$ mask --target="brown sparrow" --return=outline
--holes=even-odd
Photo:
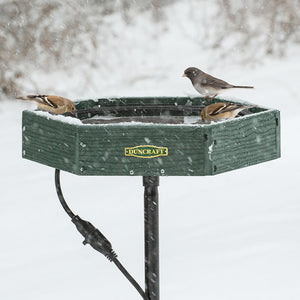
[[[69,99],[58,96],[52,95],[28,95],[21,97],[17,97],[17,99],[33,101],[37,103],[39,109],[55,114],[59,115],[61,114],[70,113],[74,115],[76,109],[74,103],[70,100]]]
[[[197,68],[193,67],[190,67],[185,70],[183,75],[181,76],[184,77],[188,77],[191,81],[195,89],[201,94],[207,97],[204,98],[211,97],[210,101],[216,97],[219,94],[227,90],[227,89],[236,88],[254,88],[251,86],[240,86],[232,85],[222,80],[212,76],[204,72]]]
[[[205,122],[225,120],[232,119],[241,111],[252,107],[255,107],[257,105],[246,105],[230,103],[224,103],[220,102],[222,103],[214,103],[207,106],[202,109],[200,115],[203,121]]]

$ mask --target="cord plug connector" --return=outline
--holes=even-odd
[[[116,253],[113,251],[111,243],[106,238],[94,225],[89,222],[85,220],[83,220],[77,215],[72,218],[72,221],[75,225],[77,229],[82,235],[84,238],[83,245],[89,244],[96,250],[102,254],[107,257],[107,259],[111,261],[115,258],[117,257]]]

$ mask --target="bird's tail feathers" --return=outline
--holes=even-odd
[[[16,99],[27,100],[37,100],[38,98],[45,97],[44,95],[28,95],[26,96],[22,96],[16,97]]]
[[[232,88],[250,88],[248,89],[253,88],[255,87],[251,86],[239,86],[233,85]]]
[[[16,97],[16,99],[25,100],[33,101],[39,103],[43,103],[46,96],[44,95],[26,95],[28,96],[24,96]]]

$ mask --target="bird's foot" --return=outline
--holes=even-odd
[[[209,100],[207,101],[211,102],[212,102],[212,101],[217,95],[216,93],[213,97],[209,98]],[[208,96],[207,95],[207,97],[208,97]]]

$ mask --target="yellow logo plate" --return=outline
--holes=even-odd
[[[162,156],[168,156],[168,148],[166,147],[161,147],[150,145],[138,145],[140,146],[130,147],[126,147],[125,150],[125,156],[129,156],[141,158],[152,158]]]

